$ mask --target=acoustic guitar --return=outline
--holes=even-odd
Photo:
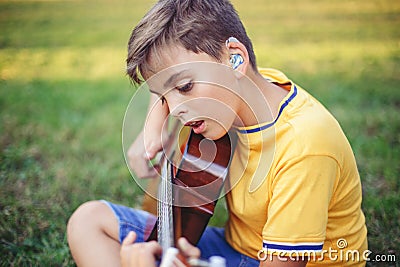
[[[181,237],[185,237],[191,244],[196,245],[200,238],[214,212],[215,206],[223,188],[225,179],[227,177],[229,165],[232,154],[232,144],[229,133],[215,141],[204,138],[203,136],[190,131],[186,137],[182,137],[183,131],[177,131],[176,125],[173,130],[182,134],[171,134],[168,143],[168,148],[164,149],[163,157],[160,161],[161,167],[161,176],[156,186],[154,182],[149,186],[154,188],[158,187],[157,212],[157,222],[148,240],[157,240],[165,252],[171,247],[175,247],[177,240]],[[147,210],[151,210],[152,202],[151,198],[145,197],[143,205]],[[181,142],[182,138],[187,142]]]

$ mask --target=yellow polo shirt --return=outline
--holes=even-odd
[[[263,255],[261,251],[268,255],[289,256],[304,255],[309,257],[308,265],[321,264],[340,266],[353,264],[361,266],[365,264],[362,258],[363,251],[367,249],[367,233],[364,216],[361,207],[362,194],[360,180],[354,156],[350,145],[337,121],[319,102],[280,72],[272,69],[262,69],[261,74],[267,79],[290,90],[281,104],[277,118],[272,122],[237,129],[238,141],[231,164],[229,180],[233,188],[226,196],[229,212],[229,219],[226,226],[226,238],[232,247],[241,253],[256,259]],[[358,251],[360,259],[352,259],[350,253],[354,250]]]

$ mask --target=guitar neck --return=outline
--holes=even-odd
[[[172,178],[173,172],[171,164],[166,160],[162,166],[161,173],[161,179],[159,187],[158,198],[158,223],[157,234],[158,240],[164,252],[168,250],[167,249],[174,246],[174,232],[173,209],[173,202],[172,195],[173,197],[172,188]]]

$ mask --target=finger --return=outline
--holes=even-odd
[[[146,170],[142,172],[140,176],[137,176],[141,179],[148,179],[155,178],[159,176],[159,173],[157,169],[153,167],[146,167]]]
[[[140,159],[131,159],[129,162],[129,164],[133,170],[135,174],[138,178],[146,178],[155,177],[157,174],[157,172],[154,167],[149,166],[149,161],[143,158],[138,158]]]
[[[123,241],[122,244],[123,246],[132,244],[133,243],[134,243],[137,237],[136,233],[132,231],[130,231]]]
[[[158,257],[161,257],[162,253],[162,247],[155,241],[151,241],[146,243],[146,250],[147,250],[152,254]]]
[[[186,238],[182,237],[178,240],[178,248],[181,250],[185,257],[192,258],[199,258],[200,256],[200,250],[196,247],[189,243]]]
[[[146,150],[143,156],[145,159],[150,160],[154,158],[157,152],[152,150],[153,149],[146,149]]]
[[[157,154],[162,148],[163,147],[153,142],[149,144],[145,147],[144,159],[145,158],[149,160],[150,160],[156,157]]]
[[[141,178],[145,176],[146,172],[148,172],[148,161],[142,158],[130,158],[129,161],[129,166],[133,171],[136,175],[137,177]]]

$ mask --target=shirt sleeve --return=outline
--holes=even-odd
[[[306,156],[288,161],[279,168],[271,184],[271,198],[268,207],[268,218],[263,230],[263,251],[269,254],[276,252],[285,255],[291,253],[303,254],[312,252],[316,253],[321,252],[325,238],[328,216],[328,211],[332,195],[339,176],[340,170],[339,166],[335,159],[328,156]]]

